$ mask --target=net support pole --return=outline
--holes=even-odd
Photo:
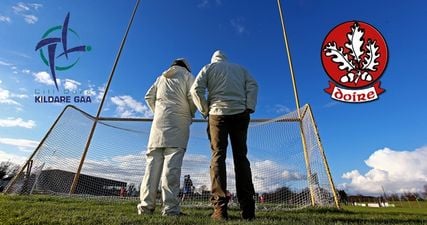
[[[339,200],[331,174],[329,166],[321,141],[317,126],[310,106],[308,106],[309,114],[312,124],[313,128],[316,138],[318,146],[319,146],[320,152],[322,159],[326,172],[333,196],[335,205],[339,210],[340,207]]]
[[[101,101],[91,129],[87,140],[86,145],[81,158],[79,166],[75,175],[73,181],[69,194],[74,194],[77,186],[82,167],[84,162],[89,148],[100,116],[105,100],[109,90],[111,83],[113,77],[124,46],[126,42],[128,34],[132,24],[138,7],[141,0],[137,0],[135,5],[130,19],[125,33],[122,40],[117,54],[112,68],[104,91],[103,96]]]
[[[304,131],[303,123],[303,119],[302,117],[299,121],[300,132],[303,150],[304,158],[306,166],[307,180],[308,185],[310,194],[311,206],[315,206],[315,197],[313,187],[313,181],[314,177],[313,177],[311,168],[310,159],[307,148],[306,137]],[[309,107],[304,107],[305,109],[303,114],[305,115],[308,108]]]
[[[65,107],[49,129],[45,136],[43,138],[39,143],[38,145],[24,165],[21,167],[19,171],[9,183],[6,187],[4,192],[7,193],[8,193],[10,188],[16,183],[17,179],[27,166],[28,167],[27,170],[28,172],[31,168],[30,161],[31,163],[34,157],[41,147],[42,145],[50,134],[64,113],[69,107],[69,105]]]
[[[301,115],[300,108],[299,98],[298,93],[295,76],[293,66],[292,59],[289,46],[284,19],[283,13],[280,0],[277,0],[282,29],[283,36],[284,40],[290,73],[292,81],[294,96],[297,110],[298,120],[299,118],[300,131],[303,148],[304,155],[306,166],[308,183],[310,192],[311,201],[311,205],[314,206],[315,204],[314,194],[312,188],[312,186],[310,180],[312,177],[309,157],[306,144],[306,139],[304,133]]]

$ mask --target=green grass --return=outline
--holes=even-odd
[[[0,195],[0,224],[41,224],[45,225],[52,224],[106,224],[110,225],[121,224],[140,224],[147,225],[156,224],[191,225],[214,224],[276,224],[309,225],[313,224],[320,225],[337,225],[346,224],[353,225],[357,224],[372,225],[388,224],[398,225],[402,224],[415,225],[427,225],[427,203],[423,202],[419,205],[413,204],[409,208],[404,205],[393,208],[370,208],[346,206],[342,210],[330,209],[307,209],[292,211],[257,211],[257,220],[249,222],[240,220],[239,215],[239,211],[235,209],[230,210],[230,220],[226,222],[212,222],[209,216],[211,209],[195,208],[183,208],[183,212],[187,213],[187,216],[179,217],[162,217],[158,209],[153,216],[138,216],[136,212],[136,201],[114,201],[44,196],[16,196]]]

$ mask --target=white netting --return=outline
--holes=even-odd
[[[263,208],[300,208],[311,205],[334,206],[334,194],[329,181],[321,147],[309,107],[305,105],[301,110],[303,116],[302,123],[307,151],[304,155],[300,125],[296,111],[275,119],[263,120],[251,120],[248,135],[248,157],[250,161],[256,194],[257,206]],[[73,196],[107,197],[130,199],[139,197],[139,186],[145,170],[145,152],[151,124],[151,119],[136,119],[102,118],[98,123],[85,159]],[[15,179],[7,189],[7,193],[46,194],[68,194],[70,190],[81,160],[94,118],[73,106],[67,106],[46,136],[25,168]],[[206,120],[195,120],[191,126],[190,139],[182,168],[181,189],[183,185],[184,175],[189,174],[195,187],[181,204],[190,206],[208,205],[210,194],[209,164],[210,160],[210,147],[206,132]],[[232,196],[236,194],[231,149],[228,149],[227,161],[228,189]],[[237,203],[233,196],[230,204]]]

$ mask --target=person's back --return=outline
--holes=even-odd
[[[193,185],[192,181],[189,176],[188,174],[184,181],[184,186],[187,188],[191,188]]]
[[[211,102],[211,107],[216,111],[211,111],[210,114],[234,114],[237,112],[246,110],[245,102],[241,100],[246,98],[245,93],[242,89],[242,87],[245,87],[245,70],[237,64],[233,64],[226,62],[217,62],[212,64],[209,68],[211,76],[208,77],[208,82],[209,96],[208,101]]]
[[[212,56],[211,63],[203,67],[198,74],[194,83],[190,90],[195,104],[204,117],[208,117],[208,135],[211,145],[211,162],[210,166],[211,186],[211,190],[212,194],[211,199],[214,211],[211,217],[215,220],[224,220],[228,219],[227,204],[230,200],[227,196],[226,191],[227,186],[226,157],[228,141],[228,136],[232,144],[232,149],[236,182],[236,188],[237,196],[242,212],[242,219],[251,220],[255,218],[255,203],[252,197],[255,193],[253,185],[249,159],[247,159],[247,131],[250,119],[250,113],[254,113],[256,104],[258,88],[257,83],[243,67],[239,65],[227,62],[225,54],[220,51],[216,51]]]
[[[204,95],[205,88],[208,90],[207,102],[197,97],[197,95],[193,95],[194,101],[204,116],[211,115],[231,115],[243,112],[247,109],[253,110],[254,112],[257,98],[257,84],[247,71],[247,70],[240,65],[228,62],[224,53],[220,51],[216,51],[212,56],[211,63],[202,68],[197,77],[196,81],[198,84],[192,92],[196,92],[200,95]]]
[[[181,147],[186,148],[188,141],[188,130],[195,112],[195,107],[193,104],[189,90],[194,80],[194,78],[191,73],[181,66],[172,66],[161,74],[163,75],[158,77],[154,85],[150,89],[145,97],[146,101],[148,105],[154,113],[153,122],[151,129],[148,147]]]
[[[192,78],[190,73],[184,68],[179,66],[172,66],[167,70],[158,78],[157,83],[157,88],[156,97],[157,101],[155,105],[154,111],[159,114],[162,109],[162,113],[155,116],[164,118],[171,117],[179,115],[191,119],[191,115],[195,112],[190,112],[190,105],[188,99],[188,93],[189,87],[187,87],[188,83],[187,81]],[[178,105],[179,107],[175,107]]]

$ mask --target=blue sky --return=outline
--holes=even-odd
[[[347,6],[341,1],[294,0],[282,2],[301,105],[309,103],[312,107],[322,141],[336,185],[353,193],[379,193],[382,185],[390,192],[419,191],[427,180],[427,137],[427,112],[425,88],[427,80],[423,66],[427,61],[427,48],[425,44],[427,13],[427,2],[419,0],[405,2],[373,1],[359,1]],[[245,65],[259,84],[259,98],[255,118],[274,118],[296,109],[276,1],[187,0],[179,1],[142,1],[116,71],[104,108],[101,115],[111,117],[144,117],[151,116],[142,97],[158,75],[177,57],[187,58],[195,75],[210,59],[212,53],[217,49],[223,49],[229,56],[230,60]],[[78,53],[80,60],[74,68],[57,73],[61,90],[80,90],[92,96],[92,103],[76,103],[78,107],[94,115],[99,105],[98,99],[105,85],[121,40],[134,5],[134,1],[62,1],[21,1],[1,0],[0,10],[0,161],[10,160],[22,163],[31,153],[65,105],[34,103],[34,90],[55,91],[49,69],[41,60],[35,48],[44,32],[53,26],[62,25],[66,14],[70,11],[70,25],[79,35],[79,41],[92,47],[90,52]],[[322,90],[328,86],[328,78],[320,62],[321,45],[328,32],[338,24],[353,20],[362,21],[371,24],[381,32],[388,44],[389,56],[388,66],[381,79],[381,85],[386,91],[376,101],[362,104],[338,103]]]

